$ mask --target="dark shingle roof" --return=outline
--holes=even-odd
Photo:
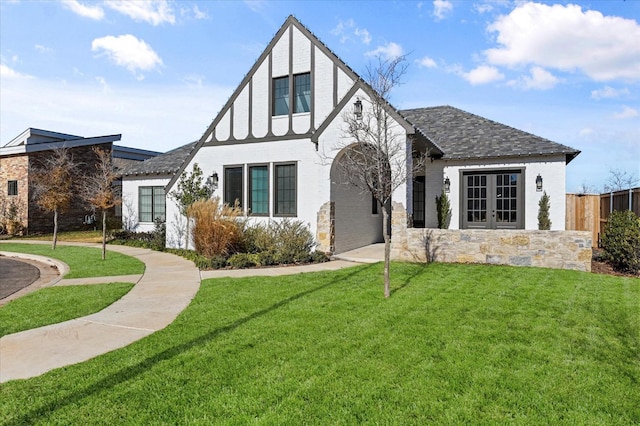
[[[450,106],[440,106],[399,111],[402,115],[433,143],[443,151],[443,159],[470,159],[565,154],[567,163],[580,153],[578,150],[479,116],[467,112]]]
[[[172,175],[177,172],[184,161],[189,155],[195,146],[197,142],[192,142],[157,156],[144,161],[129,165],[123,168],[122,173],[125,176],[160,174]]]

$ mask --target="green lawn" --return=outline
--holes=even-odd
[[[558,270],[471,265],[392,265],[392,298],[385,300],[382,294],[382,265],[376,264],[338,271],[285,277],[205,280],[192,304],[169,327],[123,349],[33,379],[2,384],[0,418],[5,424],[342,424],[540,424],[639,424],[640,414],[640,280]]]
[[[81,278],[140,274],[144,273],[144,263],[135,258],[111,251],[107,251],[106,260],[101,260],[101,250],[97,248],[58,245],[56,249],[52,250],[49,244],[2,243],[0,246],[0,251],[7,251],[27,253],[45,256],[58,259],[66,263],[70,267],[70,272],[63,278]]]
[[[97,312],[119,299],[134,286],[130,283],[109,283],[109,284],[54,287],[44,288],[12,301],[0,308],[0,337],[5,335],[60,322],[87,315]]]

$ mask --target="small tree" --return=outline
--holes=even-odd
[[[203,183],[203,173],[197,163],[194,163],[193,168],[191,173],[183,172],[180,177],[177,185],[177,189],[173,191],[169,194],[170,198],[175,201],[179,207],[181,215],[186,216],[185,245],[187,249],[189,245],[189,229],[191,216],[190,207],[197,201],[209,199],[213,192],[211,188]]]
[[[107,211],[117,205],[121,204],[120,194],[117,187],[113,185],[114,181],[118,178],[118,174],[114,166],[112,159],[112,152],[93,147],[93,151],[97,157],[97,161],[95,165],[96,173],[84,176],[81,182],[80,194],[83,200],[91,207],[101,212],[102,220],[102,260],[106,259],[106,227]]]
[[[362,100],[362,111],[357,115],[350,112],[343,115],[343,119],[346,125],[344,136],[350,142],[338,147],[344,153],[339,163],[344,177],[348,184],[359,189],[364,193],[371,193],[381,208],[383,216],[383,235],[385,246],[384,277],[384,297],[390,297],[390,238],[391,200],[393,192],[410,179],[424,164],[423,157],[413,158],[411,152],[408,148],[406,135],[392,115],[393,108],[388,104],[392,89],[399,85],[407,67],[405,55],[392,59],[379,59],[376,65],[369,65],[366,70],[365,79],[373,91],[368,99]]]
[[[550,230],[552,223],[550,219],[550,198],[545,191],[542,196],[539,202],[538,223],[538,230]]]
[[[640,219],[631,211],[613,211],[609,217],[601,241],[605,259],[617,270],[625,272],[638,273],[640,270]]]
[[[438,229],[448,229],[450,223],[451,213],[450,203],[447,194],[443,191],[441,197],[435,196],[436,202],[437,211]]]
[[[609,176],[604,186],[604,192],[613,192],[632,188],[640,182],[640,178],[636,174],[627,172],[628,171],[616,168],[609,170]]]
[[[38,206],[45,211],[53,213],[53,228],[52,249],[56,248],[57,243],[58,221],[59,214],[67,210],[70,206],[74,191],[74,182],[76,182],[76,177],[78,166],[74,161],[68,149],[64,148],[58,148],[53,150],[49,156],[46,157],[42,156],[39,164],[32,165],[30,173],[31,179],[30,184],[33,198]]]

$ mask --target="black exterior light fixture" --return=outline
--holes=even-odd
[[[450,192],[450,179],[447,177],[446,176],[444,182],[443,186],[445,194]]]
[[[353,104],[354,109],[353,110],[355,118],[359,120],[362,119],[363,107],[362,103],[359,97]]]
[[[212,194],[218,187],[219,181],[219,177],[217,172],[213,172],[213,174],[207,178],[206,183],[207,186],[210,190]]]
[[[536,184],[536,190],[537,192],[541,192],[543,188],[543,179],[540,174],[538,174],[535,182]]]

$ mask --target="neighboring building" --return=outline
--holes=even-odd
[[[132,201],[127,214],[135,218],[137,229],[149,229],[155,216],[167,219],[167,243],[174,246],[181,239],[171,233],[180,217],[178,207],[164,195],[173,191],[181,172],[191,172],[194,163],[199,164],[206,176],[219,178],[219,187],[215,194],[228,203],[238,200],[243,209],[255,220],[264,221],[293,218],[309,223],[321,250],[337,253],[382,241],[382,214],[372,206],[371,196],[345,184],[336,166],[341,160],[341,149],[354,142],[345,135],[343,114],[353,114],[354,103],[359,99],[366,106],[374,94],[368,85],[294,17],[289,17],[197,143],[179,148],[180,156],[167,153],[171,167],[142,169],[147,163],[151,166],[162,157],[143,162],[138,172],[133,169],[123,178],[124,197]],[[405,153],[418,151],[428,157],[424,169],[393,192],[394,223],[403,222],[415,227],[437,227],[435,197],[447,186],[452,208],[451,228],[518,229],[537,229],[538,202],[544,189],[551,198],[551,217],[554,229],[563,230],[565,221],[565,167],[580,151],[448,106],[398,111],[389,106],[387,111],[394,121],[392,132],[406,144]]]
[[[27,233],[51,232],[52,226],[52,215],[41,210],[32,198],[30,190],[29,169],[35,165],[39,164],[41,159],[51,155],[52,149],[67,148],[75,161],[79,164],[81,175],[87,175],[95,172],[96,156],[92,149],[98,145],[101,149],[111,150],[115,166],[119,167],[148,159],[160,153],[114,145],[112,143],[121,140],[121,134],[85,138],[80,136],[30,128],[0,148],[0,206],[0,215],[6,218],[9,208],[13,205],[19,221]],[[76,196],[69,210],[59,216],[59,230],[73,230],[84,229],[89,224],[92,213]]]

